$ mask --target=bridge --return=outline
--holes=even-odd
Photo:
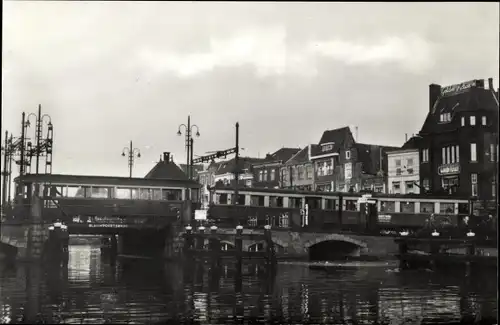
[[[175,227],[191,218],[191,212],[197,204],[186,200],[188,190],[192,192],[192,196],[196,202],[199,185],[193,181],[178,179],[157,179],[41,174],[37,175],[29,174],[15,179],[17,187],[15,204],[7,213],[2,223],[1,236],[2,247],[9,246],[17,248],[19,257],[26,259],[39,259],[42,255],[43,247],[49,235],[49,226],[59,221],[70,234],[93,234],[118,236],[118,247],[125,253],[130,249],[157,254],[166,247],[171,247],[169,240],[174,237]]]

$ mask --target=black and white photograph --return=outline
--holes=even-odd
[[[498,324],[498,193],[500,50],[500,4],[494,2],[94,1],[3,0],[2,7],[1,189],[0,246],[0,324],[362,324],[371,325]]]

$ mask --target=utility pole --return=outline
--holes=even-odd
[[[5,134],[4,155],[3,170],[2,174],[3,178],[2,189],[2,211],[5,209],[6,203],[7,186],[8,172],[8,160],[10,155],[10,151],[11,149],[9,144],[8,131],[6,131]]]
[[[199,128],[197,125],[191,125],[190,117],[188,114],[188,120],[187,125],[183,124],[179,125],[177,135],[182,136],[181,127],[184,127],[185,131],[185,135],[186,157],[186,173],[189,180],[191,180],[191,168],[193,161],[193,145],[192,132],[195,127],[196,129],[196,136],[200,137]],[[189,199],[190,189],[189,187],[186,187],[186,199]]]
[[[240,123],[236,122],[235,129],[235,158],[235,167],[234,171],[235,185],[234,191],[235,195],[234,205],[238,204],[239,197],[238,199],[239,194],[238,190],[239,184],[239,124]]]
[[[36,124],[36,173],[38,176],[39,172],[39,165],[40,151],[41,153],[40,146],[42,131],[41,104],[39,104],[38,108],[38,112]]]

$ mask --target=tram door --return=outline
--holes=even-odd
[[[377,230],[378,226],[378,220],[377,201],[371,198],[371,196],[367,196],[363,195],[363,197],[359,200],[360,208],[360,219],[364,224],[366,230],[373,231]]]

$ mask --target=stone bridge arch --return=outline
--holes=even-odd
[[[367,243],[363,241],[353,238],[352,237],[340,234],[328,234],[320,236],[319,236],[313,239],[306,242],[305,241],[304,247],[307,251],[311,247],[319,243],[329,241],[338,241],[350,243],[359,247],[363,249],[367,249]]]
[[[288,243],[284,241],[279,238],[272,238],[272,241],[274,245],[278,246],[278,248],[285,249],[288,247]],[[256,241],[251,241],[243,245],[243,250],[246,251],[252,246],[256,244],[263,243],[265,243],[265,240],[254,240]]]

